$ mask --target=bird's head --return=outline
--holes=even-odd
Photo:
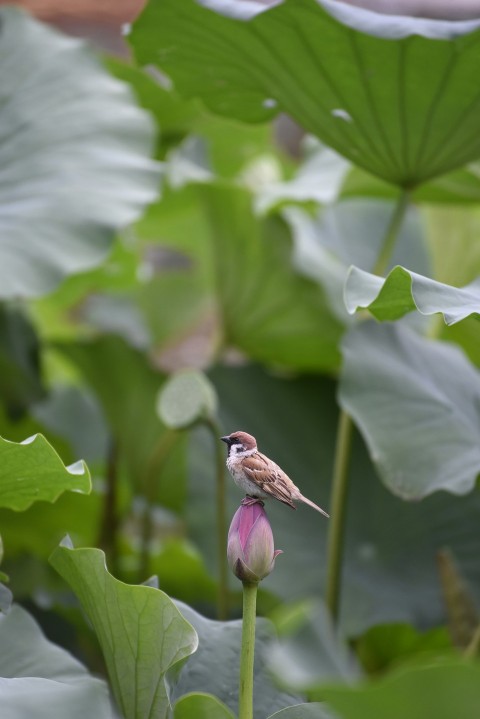
[[[219,438],[226,443],[228,447],[229,455],[233,454],[234,455],[249,454],[255,452],[257,448],[256,439],[251,435],[242,431],[237,431],[223,437]]]

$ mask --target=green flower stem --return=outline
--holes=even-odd
[[[340,593],[340,578],[343,554],[344,532],[348,488],[349,468],[351,453],[351,444],[353,429],[353,423],[349,415],[341,409],[339,416],[335,454],[332,487],[332,496],[328,529],[327,556],[327,574],[326,603],[334,623],[338,618]]]
[[[145,502],[145,507],[142,519],[141,534],[141,547],[139,573],[139,581],[142,582],[149,576],[150,558],[150,544],[153,530],[152,513],[152,505],[157,501],[159,479],[164,465],[180,436],[179,432],[175,430],[166,430],[159,438],[150,457],[145,474],[143,490],[143,494]]]
[[[334,623],[338,620],[340,599],[341,573],[343,558],[343,550],[348,492],[349,471],[353,425],[352,419],[345,411],[341,410],[339,418],[333,472],[332,485],[331,518],[329,522],[327,545],[327,563],[326,602]],[[378,275],[385,275],[408,205],[409,193],[404,188],[399,195],[384,237],[379,255],[373,272]]]
[[[255,637],[257,584],[243,583],[243,610],[242,639],[240,673],[239,700],[239,719],[253,719],[253,700],[254,666]]]
[[[218,575],[217,616],[219,620],[226,620],[228,613],[228,572],[227,549],[227,528],[226,505],[225,468],[226,466],[223,448],[219,439],[222,433],[220,428],[214,419],[210,419],[205,421],[212,435],[215,448],[216,478],[217,547],[218,559]]]

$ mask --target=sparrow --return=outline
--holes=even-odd
[[[256,440],[252,435],[242,431],[237,431],[219,438],[228,445],[227,467],[235,483],[245,492],[248,497],[258,501],[270,498],[276,499],[296,510],[294,500],[300,501],[314,508],[328,518],[329,516],[325,511],[303,495],[294,483],[278,465],[263,454],[258,451]]]

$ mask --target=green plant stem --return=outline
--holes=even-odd
[[[117,511],[118,467],[118,450],[117,443],[112,437],[109,443],[106,467],[106,489],[102,520],[97,545],[105,551],[111,571],[114,572],[117,564],[117,542],[118,520]]]
[[[353,423],[349,415],[341,409],[339,416],[335,453],[332,486],[332,499],[331,503],[327,549],[327,577],[326,602],[334,623],[338,618],[340,591],[340,578],[343,554],[344,532],[348,487],[349,466],[351,455],[351,445],[353,429]]]
[[[253,719],[253,694],[254,672],[255,635],[256,613],[257,584],[253,584],[243,583],[243,608],[242,639],[240,669],[239,704],[239,719]]]
[[[153,531],[152,512],[152,506],[155,502],[157,497],[159,477],[161,473],[163,466],[174,446],[178,440],[180,433],[174,430],[166,430],[159,438],[150,457],[145,474],[143,493],[145,504],[142,520],[141,535],[141,548],[139,572],[139,581],[141,582],[148,578],[150,562],[150,545]]]
[[[386,273],[394,248],[396,240],[408,206],[409,198],[409,191],[403,188],[398,198],[384,237],[378,258],[372,273],[382,276]]]
[[[215,448],[216,480],[217,547],[218,561],[218,577],[217,610],[217,616],[219,620],[226,620],[228,613],[228,573],[227,550],[227,528],[226,505],[225,468],[226,466],[223,448],[219,439],[222,433],[220,428],[214,419],[208,419],[206,424],[212,435]]]
[[[352,418],[342,409],[339,416],[334,462],[332,484],[331,518],[329,522],[327,545],[327,562],[326,603],[335,624],[338,619],[340,599],[341,576],[347,500],[353,426]],[[399,195],[391,218],[384,236],[379,255],[373,271],[376,275],[382,275],[386,272],[404,216],[408,207],[409,192],[404,188]]]

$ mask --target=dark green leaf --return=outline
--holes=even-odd
[[[127,88],[110,77],[91,52],[74,40],[61,35],[13,8],[1,8],[0,46],[2,101],[2,146],[1,157],[2,177],[0,231],[0,280],[2,297],[35,296],[51,291],[66,275],[90,268],[103,260],[110,248],[115,230],[133,221],[145,205],[154,199],[159,177],[158,167],[148,158],[153,142],[152,122],[134,104]]]
[[[305,370],[330,370],[338,363],[337,344],[343,328],[331,315],[323,293],[313,282],[299,276],[292,270],[290,256],[291,251],[290,240],[285,225],[276,218],[267,218],[260,225],[252,210],[250,195],[244,191],[217,186],[201,189],[210,226],[217,294],[227,344],[232,344],[255,359]]]
[[[17,512],[8,509],[0,510],[0,524],[5,544],[8,550],[6,559],[18,559],[26,554],[39,558],[44,562],[67,531],[77,543],[91,544],[98,542],[99,530],[103,512],[104,494],[100,485],[99,491],[92,491],[89,495],[79,494],[75,492],[66,492],[57,499],[55,504],[36,502],[26,510],[20,518]],[[12,576],[12,582],[15,587],[26,581],[31,588],[35,582],[35,577],[24,571],[21,564],[17,566],[14,562],[9,569]]]
[[[36,435],[19,444],[0,438],[0,506],[18,511],[26,509],[35,502],[42,501],[54,502],[63,491],[70,490],[88,494],[91,490],[90,474],[84,462],[80,461],[66,468],[54,449],[42,435]]]
[[[396,624],[382,624],[373,627],[355,641],[355,652],[366,671],[372,674],[384,673],[388,669],[408,662],[423,663],[431,663],[435,657],[454,651],[445,627],[420,632],[408,624],[398,623]]]
[[[40,353],[39,342],[34,328],[22,312],[12,306],[0,304],[0,396],[7,406],[9,414],[16,419],[31,403],[40,399],[44,393],[40,372]]]
[[[462,288],[455,288],[423,276],[397,265],[385,279],[364,271],[356,267],[352,267],[348,275],[345,286],[345,301],[348,311],[352,314],[359,309],[368,309],[375,318],[381,321],[390,321],[398,319],[411,311],[417,310],[423,315],[441,314],[448,325],[456,323],[471,315],[480,316],[480,282],[477,280]]]
[[[388,719],[404,719],[405,715],[413,719],[477,719],[480,700],[480,666],[457,659],[452,661],[426,667],[406,669],[380,681],[355,688],[322,688],[322,695],[332,709],[343,719],[372,719],[372,717],[388,717]]]
[[[189,603],[213,606],[215,601],[216,593],[216,586],[214,581],[207,571],[205,565],[204,560],[197,547],[186,539],[173,539],[164,539],[152,547],[150,559],[150,570],[158,575],[161,583],[160,588],[170,595]]]
[[[19,719],[23,717],[31,717],[37,719],[49,719],[53,716],[69,719],[84,719],[87,715],[99,719],[111,719],[112,715],[107,687],[104,682],[89,675],[84,666],[64,650],[56,646],[47,640],[34,620],[25,610],[15,605],[6,616],[0,614],[0,641],[2,648],[0,655],[0,664],[2,716],[9,719]]]
[[[54,551],[50,560],[53,566],[70,585],[94,627],[103,652],[114,694],[125,719],[134,719],[151,716],[157,719],[167,719],[170,708],[169,687],[165,677],[166,672],[195,651],[198,644],[197,634],[164,593],[151,587],[127,585],[117,580],[106,570],[104,553],[95,549],[74,549],[64,544]]]
[[[250,122],[265,121],[280,111],[288,112],[304,128],[371,173],[398,185],[412,186],[465,164],[480,155],[480,142],[476,128],[478,122],[477,89],[471,78],[478,67],[480,34],[477,23],[439,22],[409,17],[396,18],[395,24],[387,16],[324,0],[287,0],[267,10],[261,2],[239,7],[237,3],[221,0],[198,3],[193,0],[151,0],[135,24],[131,38],[139,62],[156,64],[172,78],[177,90],[188,97],[200,96],[212,111]]]
[[[344,361],[339,396],[342,407],[352,416],[363,435],[382,478],[392,492],[405,499],[419,499],[441,489],[457,494],[467,493],[474,487],[480,468],[480,448],[478,442],[480,423],[478,408],[480,400],[480,375],[459,349],[451,345],[426,339],[399,325],[379,325],[369,322],[355,327],[346,335],[343,345]]]

